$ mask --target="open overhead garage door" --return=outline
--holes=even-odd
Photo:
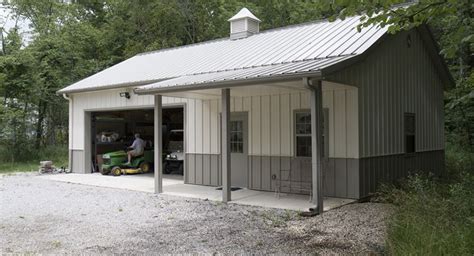
[[[150,163],[150,171],[153,170],[153,156],[154,120],[153,109],[141,109],[139,110],[103,111],[91,113],[91,151],[92,168],[91,172],[99,172],[104,166],[110,169],[116,166],[122,168],[122,172],[135,173],[134,170],[138,169],[141,162],[146,161]],[[176,151],[183,152],[184,146],[184,136],[182,136],[184,115],[182,107],[163,108],[163,146],[164,150],[163,161],[167,155],[176,155]],[[145,154],[134,159],[129,167],[124,165],[127,160],[126,152],[135,139],[134,134],[140,134],[140,138],[145,141]]]

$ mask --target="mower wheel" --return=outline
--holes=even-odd
[[[105,169],[101,169],[100,172],[102,175],[107,175],[111,172],[110,171]]]
[[[146,162],[141,162],[143,163],[140,163],[139,167],[142,173],[147,173],[149,172],[151,168],[150,163]]]
[[[167,162],[163,163],[163,173],[166,174],[170,174],[171,172],[171,171]]]
[[[122,173],[122,169],[120,167],[116,166],[117,167],[113,167],[111,171],[112,175],[115,176],[120,176]]]

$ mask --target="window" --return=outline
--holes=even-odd
[[[311,126],[311,114],[309,110],[304,112],[300,111],[295,113],[295,117],[296,151],[296,157],[312,157]],[[329,139],[327,135],[329,130],[327,125],[326,127],[324,120],[328,120],[329,116],[329,109],[325,108],[323,110],[323,124],[322,139],[323,157],[327,157],[329,152]]]
[[[243,121],[231,121],[230,124],[230,147],[231,153],[242,153],[244,152],[243,131]]]
[[[405,113],[404,118],[404,122],[405,142],[405,153],[409,154],[410,153],[415,153],[416,151],[416,144],[415,142],[416,140],[415,136],[416,132],[416,128],[415,123],[416,125],[415,114],[413,113]]]
[[[310,112],[295,112],[295,118],[296,126],[295,124],[296,142],[296,156],[301,157],[311,157],[312,152],[311,149],[311,116]]]

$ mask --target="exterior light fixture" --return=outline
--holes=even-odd
[[[126,99],[130,99],[130,93],[128,92],[120,92],[120,97],[125,97]]]

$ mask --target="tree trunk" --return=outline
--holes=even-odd
[[[36,149],[40,149],[41,145],[41,141],[43,136],[43,124],[45,117],[46,112],[47,104],[44,100],[40,99],[38,107],[38,117],[36,125],[36,134],[35,147]]]

